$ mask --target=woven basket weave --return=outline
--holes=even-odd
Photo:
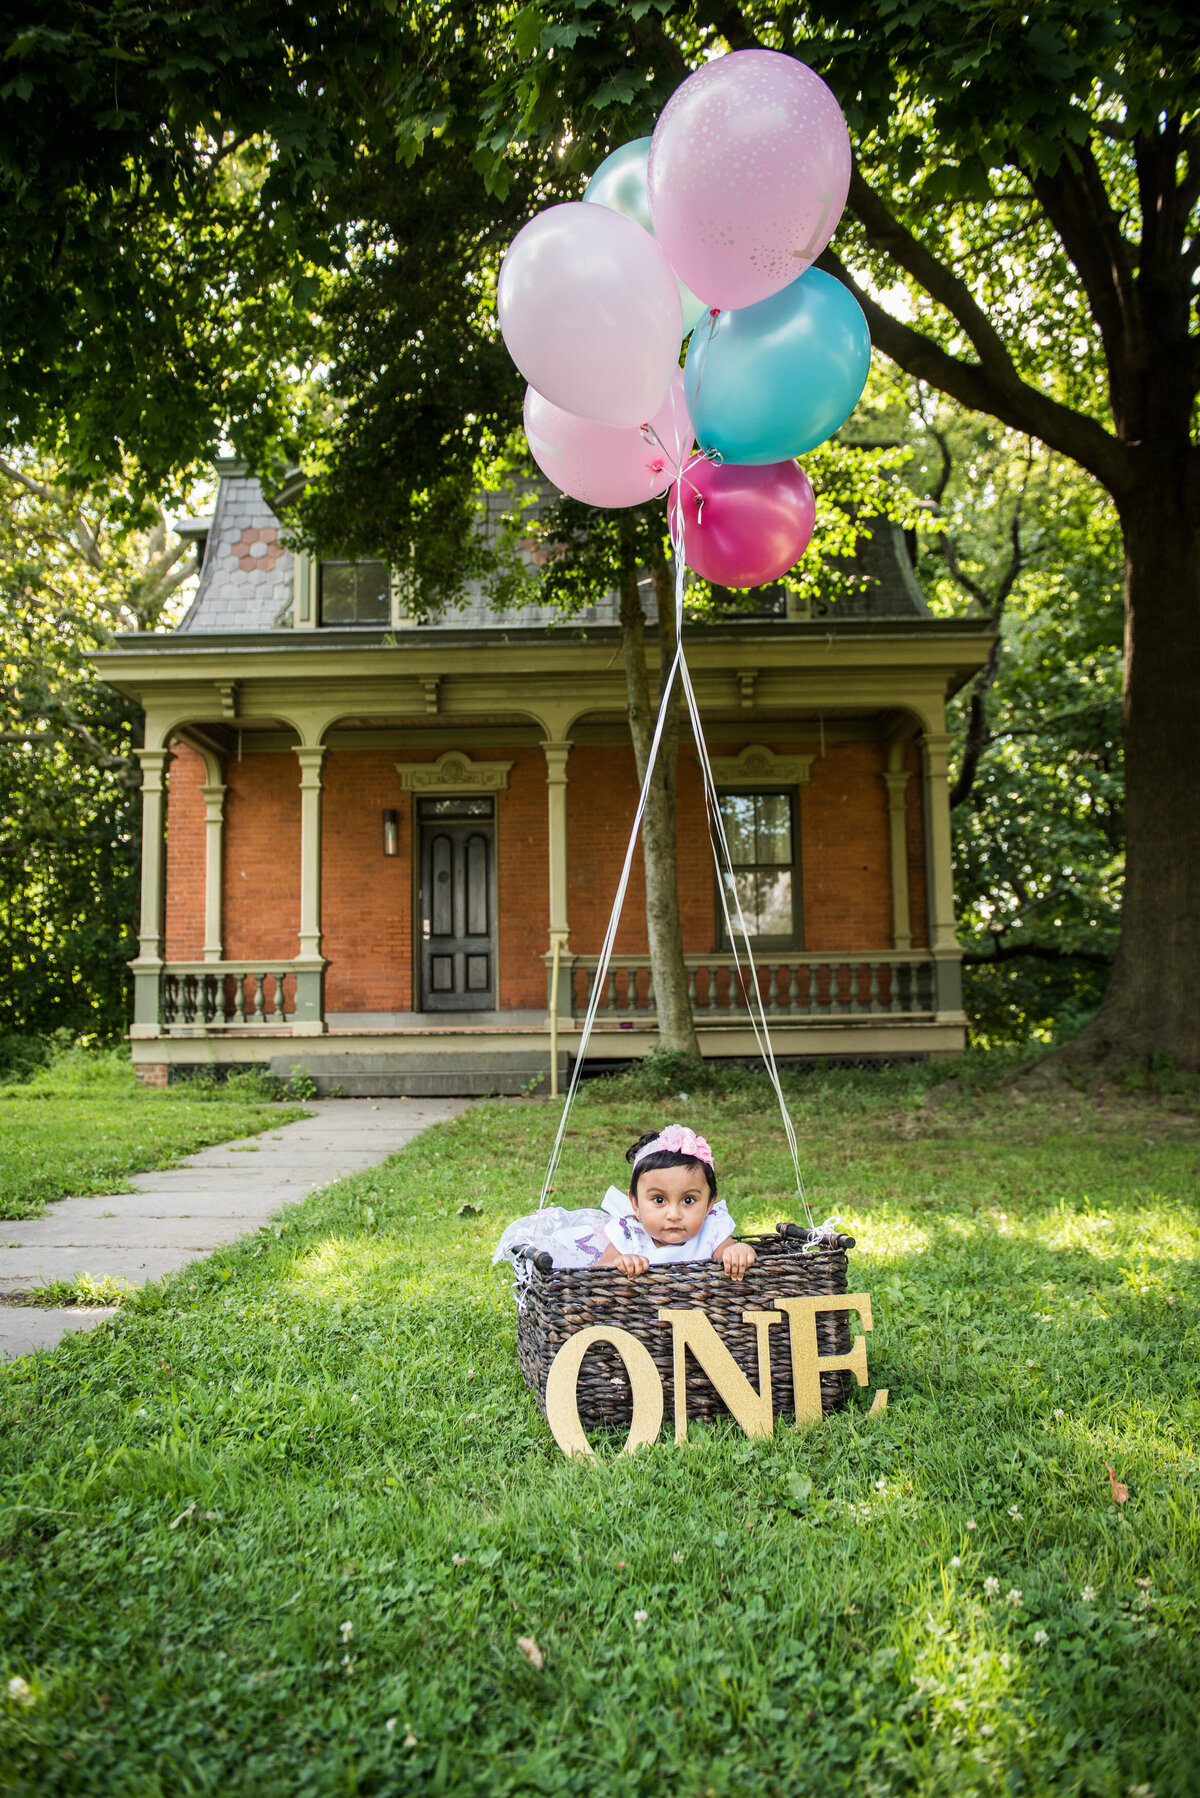
[[[757,1259],[741,1282],[734,1282],[712,1261],[654,1268],[633,1280],[612,1269],[553,1270],[544,1254],[532,1260],[518,1321],[518,1357],[523,1376],[545,1413],[546,1379],[562,1343],[584,1327],[602,1325],[627,1330],[646,1346],[662,1379],[666,1416],[674,1415],[673,1345],[670,1326],[659,1321],[658,1310],[665,1307],[702,1309],[753,1387],[758,1388],[757,1336],[753,1325],[742,1322],[743,1310],[771,1308],[776,1298],[843,1294],[847,1291],[847,1253],[855,1239],[844,1234],[821,1238],[819,1247],[805,1251],[812,1234],[793,1224],[780,1224],[774,1236],[738,1236],[755,1247]],[[583,1428],[628,1429],[632,1416],[632,1390],[618,1350],[602,1342],[588,1349],[575,1390]],[[773,1411],[776,1416],[795,1411],[788,1330],[777,1328],[770,1331]],[[687,1385],[688,1418],[707,1421],[730,1413],[698,1365],[689,1361]],[[848,1354],[852,1344],[847,1313],[817,1314],[816,1329],[820,1355]],[[823,1412],[831,1412],[845,1405],[850,1373],[836,1371],[820,1375]]]

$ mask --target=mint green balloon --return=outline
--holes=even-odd
[[[585,202],[603,205],[619,212],[632,219],[657,240],[651,220],[647,191],[647,168],[651,139],[647,136],[631,141],[610,154],[593,174],[583,196]],[[685,339],[709,309],[683,282],[678,281]]]

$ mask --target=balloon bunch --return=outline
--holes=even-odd
[[[529,385],[523,410],[527,439],[537,465],[563,493],[596,507],[631,507],[667,492],[671,534],[698,575],[724,586],[751,587],[777,580],[807,547],[816,518],[812,487],[795,459],[830,437],[853,411],[867,378],[871,344],[864,314],[844,285],[810,266],[828,242],[845,204],[852,164],[842,111],[825,83],[805,65],[776,51],[748,50],[721,56],[688,78],[672,95],[651,136],[613,151],[594,174],[581,201],[550,206],[522,227],[506,253],[499,276],[498,314],[505,345]],[[681,343],[690,336],[684,367],[679,367]]]

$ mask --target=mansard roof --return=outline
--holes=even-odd
[[[284,543],[282,525],[257,476],[239,461],[224,458],[217,462],[218,488],[212,517],[180,523],[179,533],[194,537],[203,554],[197,594],[174,634],[260,632],[292,629],[295,558]],[[854,558],[839,562],[839,571],[852,577],[851,591],[831,601],[817,600],[812,607],[812,617],[883,619],[929,618],[929,609],[915,577],[903,531],[891,521],[880,518]],[[543,629],[561,620],[550,607],[529,607],[519,612],[497,613],[479,590],[463,605],[420,627],[434,631],[494,626]],[[619,615],[616,595],[607,595],[572,621],[581,624],[616,624]],[[287,491],[294,498],[295,481]]]

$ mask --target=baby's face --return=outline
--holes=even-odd
[[[630,1194],[632,1207],[642,1225],[657,1244],[665,1246],[686,1242],[699,1233],[710,1208],[711,1200],[706,1176],[700,1168],[679,1166],[645,1171],[637,1178],[636,1191]]]

